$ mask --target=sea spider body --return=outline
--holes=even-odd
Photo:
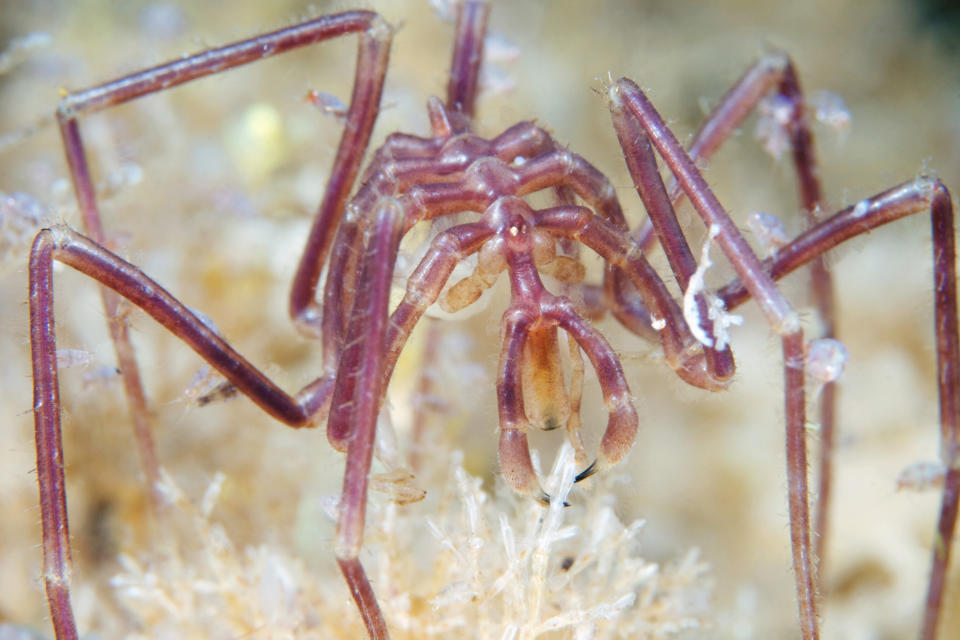
[[[636,438],[638,418],[618,355],[583,316],[600,313],[589,301],[600,299],[627,328],[660,341],[665,362],[685,381],[705,389],[724,389],[734,372],[734,361],[721,331],[725,313],[752,296],[783,345],[791,533],[803,638],[818,637],[816,583],[806,476],[804,369],[807,346],[797,314],[774,281],[809,262],[814,264],[814,287],[829,335],[833,319],[826,312],[831,286],[820,255],[849,237],[921,210],[931,210],[934,230],[935,282],[944,466],[948,469],[939,533],[945,545],[936,551],[923,636],[934,637],[956,511],[958,426],[955,250],[950,196],[941,182],[920,177],[819,221],[821,196],[802,93],[789,58],[773,52],[749,70],[718,106],[685,152],[642,91],[627,78],[603,88],[632,178],[652,222],[630,231],[611,183],[585,159],[561,147],[534,123],[520,123],[488,141],[470,133],[488,8],[483,2],[465,2],[459,9],[447,101],[430,101],[431,137],[392,135],[361,175],[360,168],[378,112],[393,32],[376,13],[352,12],[328,16],[154,68],[64,98],[57,115],[87,235],[59,226],[40,232],[31,253],[31,319],[37,448],[46,590],[58,640],[77,637],[69,601],[69,557],[52,299],[52,261],[61,261],[105,284],[104,302],[132,410],[143,467],[152,487],[158,478],[143,393],[117,294],[138,306],[191,347],[229,380],[230,384],[278,420],[296,428],[325,422],[330,443],[347,454],[334,551],[371,637],[388,637],[387,625],[359,559],[376,422],[384,392],[403,345],[427,307],[437,301],[451,312],[469,305],[505,271],[512,297],[501,323],[502,345],[497,385],[501,467],[508,484],[524,495],[546,500],[531,462],[526,433],[531,425],[550,429],[566,424],[575,446],[579,440],[578,391],[572,383],[568,397],[559,352],[560,329],[569,337],[573,367],[582,350],[596,372],[609,418],[596,455],[577,478],[581,480],[620,461]],[[356,79],[336,160],[293,283],[288,312],[301,333],[322,339],[324,354],[321,374],[296,394],[287,394],[248,362],[199,317],[138,269],[108,251],[80,132],[79,116],[234,66],[348,33],[359,34]],[[708,157],[762,96],[773,90],[790,109],[786,124],[810,229],[762,262],[753,252],[699,172],[694,161]],[[688,198],[740,279],[714,293],[703,289],[701,272],[673,211],[681,197]],[[406,283],[406,297],[392,310],[388,296],[401,240],[416,223],[464,211],[480,216],[439,233]],[[683,310],[643,255],[658,241],[686,298]],[[590,248],[605,261],[602,285],[583,284],[576,246]],[[557,206],[536,210],[522,197],[545,188],[554,191]],[[475,272],[444,290],[456,264],[477,253]],[[661,155],[676,179],[668,186],[661,180],[654,151]],[[562,296],[548,291],[539,275],[546,272],[564,284]]]

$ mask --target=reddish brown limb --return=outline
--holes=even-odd
[[[159,473],[146,398],[127,323],[120,308],[121,302],[119,296],[105,288],[101,288],[101,298],[123,385],[133,425],[135,443],[154,507],[163,504],[157,484]],[[76,196],[79,204],[85,231],[98,243],[105,244],[106,240],[103,230],[76,117],[66,118],[58,113],[59,123]],[[61,104],[61,113],[65,110]]]
[[[938,519],[934,535],[934,545],[931,562],[930,578],[924,608],[923,620],[920,636],[921,640],[936,640],[946,585],[947,572],[949,568],[953,537],[955,535],[958,510],[958,501],[960,501],[960,470],[956,466],[947,468]]]
[[[816,226],[822,206],[822,192],[813,144],[813,137],[805,103],[795,69],[788,57],[783,56],[786,60],[777,91],[791,106],[786,126],[790,141],[801,201],[804,211],[807,229]],[[826,383],[820,392],[820,450],[817,498],[813,532],[818,583],[822,597],[832,480],[832,468],[836,423],[837,384],[831,381]],[[811,287],[815,304],[822,324],[824,338],[836,339],[836,326],[833,279],[822,256],[811,262]]]
[[[636,119],[614,117],[613,121],[630,174],[656,232],[660,244],[663,248],[681,290],[686,291],[697,268],[696,261],[687,243],[659,172],[656,159],[648,139]],[[719,382],[729,380],[733,376],[735,369],[732,353],[728,346],[720,350],[711,345],[704,348],[706,366],[710,376]],[[713,321],[709,319],[707,303],[703,293],[697,293],[694,298],[697,307],[701,332],[708,336],[714,336]]]
[[[348,444],[346,464],[337,525],[336,554],[344,576],[358,606],[371,640],[386,640],[389,636],[383,616],[358,557],[362,545],[369,475],[373,454],[377,419],[385,383],[383,377],[390,287],[405,216],[402,207],[392,200],[384,199],[374,212],[374,218],[362,262],[361,284],[353,309],[341,366],[333,394],[329,419],[329,430],[343,435]]]
[[[785,413],[787,417],[786,442],[787,479],[793,565],[798,596],[801,629],[804,640],[811,640],[819,636],[818,626],[816,564],[812,555],[812,546],[809,516],[809,490],[807,478],[807,449],[806,445],[804,377],[805,346],[801,330],[782,336],[782,345],[784,364]]]
[[[93,278],[141,308],[195,351],[266,412],[290,426],[311,426],[320,418],[330,394],[332,379],[319,378],[294,396],[286,394],[232,348],[191,311],[138,269],[89,239],[63,226],[42,230],[34,242],[30,260],[30,305],[38,482],[40,495],[44,572],[48,600],[57,640],[77,638],[69,596],[70,552],[66,505],[54,320],[52,262],[57,260]]]
[[[937,342],[937,363],[940,422],[940,454],[946,473],[939,517],[935,535],[930,579],[926,601],[923,625],[920,637],[924,640],[935,640],[941,612],[943,595],[956,525],[960,495],[960,336],[958,332],[956,254],[953,208],[949,192],[939,183],[932,194],[931,215],[933,246],[935,307],[935,326]]]
[[[904,217],[929,209],[931,214],[934,265],[935,325],[937,344],[938,395],[940,406],[940,441],[941,459],[947,471],[936,532],[921,638],[933,640],[936,636],[956,522],[960,492],[960,474],[957,469],[960,452],[960,337],[958,333],[956,279],[956,256],[952,201],[948,191],[940,180],[923,177],[861,201],[831,216],[777,251],[762,265],[773,278],[779,279],[848,239]],[[722,288],[718,295],[731,309],[748,299],[749,295],[741,283],[736,281]]]
[[[663,158],[698,213],[710,229],[727,258],[759,305],[770,325],[782,338],[785,363],[787,452],[788,456],[787,469],[794,568],[802,633],[805,640],[813,640],[819,636],[818,624],[815,570],[812,554],[806,467],[805,412],[803,369],[803,336],[798,317],[762,266],[697,169],[688,155],[638,86],[629,79],[622,78],[609,88],[608,93],[613,118],[635,117],[653,145]]]
[[[454,36],[454,47],[448,84],[446,106],[449,111],[456,114],[453,124],[454,131],[458,133],[469,131],[470,121],[474,115],[487,23],[490,7],[487,1],[471,0],[457,3],[457,18]]]
[[[362,566],[357,557],[345,558],[338,557],[337,562],[351,591],[352,596],[357,605],[371,640],[388,640],[390,636],[384,619],[371,584]]]
[[[361,11],[323,17],[164,64],[64,97],[58,107],[57,116],[73,183],[86,233],[98,244],[107,246],[78,121],[79,116],[97,111],[234,67],[349,33],[362,32],[354,92],[343,137],[321,211],[334,218],[351,188],[375,118],[390,39],[389,29],[377,14]],[[149,424],[147,404],[127,326],[119,310],[119,297],[103,289],[103,302],[129,405],[141,464],[155,499],[158,470]],[[293,315],[297,318],[312,298],[316,275],[312,286],[307,272],[295,280],[293,298],[303,303]],[[321,264],[323,251],[316,250],[323,241],[316,239],[329,227],[316,225],[300,270],[309,272],[311,249]],[[316,264],[317,275],[321,265]]]
[[[865,199],[830,216],[776,251],[762,263],[762,267],[775,281],[782,278],[848,240],[891,222],[932,208],[935,196],[942,191],[946,194],[946,188],[939,180],[926,177],[902,184]],[[750,294],[739,279],[722,287],[717,293],[727,308],[732,310],[750,298]]]
[[[57,640],[74,640],[78,638],[69,593],[71,564],[61,437],[55,335],[52,308],[52,258],[55,248],[49,243],[35,244],[30,259],[30,306],[32,361],[34,386],[34,410],[37,465],[42,532],[43,571],[46,595]]]
[[[356,29],[360,34],[353,92],[344,129],[324,195],[314,219],[291,289],[289,311],[298,329],[307,336],[319,336],[319,320],[322,314],[315,300],[320,275],[336,231],[343,216],[344,207],[360,168],[378,112],[392,37],[392,30],[377,14],[369,14],[369,18]]]
[[[601,441],[597,458],[587,471],[581,472],[577,478],[578,482],[596,471],[601,471],[617,463],[627,454],[635,439],[638,428],[638,416],[634,407],[619,358],[604,338],[577,315],[570,302],[557,297],[553,303],[544,309],[544,315],[556,322],[572,337],[587,356],[596,373],[609,417]]]

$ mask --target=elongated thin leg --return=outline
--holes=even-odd
[[[773,87],[789,109],[784,125],[790,140],[800,197],[808,228],[817,224],[819,211],[822,205],[822,193],[808,115],[796,71],[790,58],[784,52],[773,52],[766,55],[746,72],[723,98],[694,137],[688,152],[693,159],[707,159],[741,123],[746,116]],[[818,580],[823,580],[832,478],[832,460],[835,435],[837,385],[829,381],[820,392],[820,453],[816,513],[814,523],[815,558],[818,564]],[[823,260],[818,258],[811,263],[811,286],[816,307],[823,325],[823,335],[827,338],[836,338],[836,327],[832,278]],[[683,193],[675,181],[670,195],[676,200]]]
[[[921,177],[864,199],[830,216],[779,249],[762,263],[762,269],[777,281],[848,240],[899,219],[924,211],[931,210],[935,201],[940,198],[949,199],[948,191],[940,180],[927,177]],[[740,280],[736,279],[718,290],[717,295],[729,311],[749,300],[751,294]]]
[[[804,211],[807,229],[816,226],[822,205],[822,191],[815,156],[809,118],[796,72],[790,60],[784,55],[786,63],[779,81],[778,92],[791,107],[786,127],[790,139],[800,198]],[[820,452],[816,511],[813,530],[819,587],[823,591],[827,533],[832,483],[832,463],[836,425],[837,385],[832,381],[826,383],[820,393]],[[833,279],[822,256],[810,264],[811,288],[815,304],[823,326],[823,338],[837,338]]]
[[[454,37],[454,48],[447,91],[446,107],[454,116],[453,128],[456,133],[467,132],[470,127],[470,120],[474,114],[487,23],[490,7],[486,0],[469,0],[457,4],[457,19]]]
[[[614,118],[635,117],[678,181],[698,213],[711,230],[724,253],[759,305],[771,327],[782,337],[785,372],[787,467],[788,491],[794,568],[802,633],[805,640],[812,640],[819,636],[818,627],[815,569],[812,553],[808,497],[805,429],[804,366],[803,334],[797,315],[766,272],[687,154],[638,86],[629,79],[622,78],[609,88],[608,97]]]
[[[30,307],[34,394],[34,411],[43,544],[43,568],[46,591],[57,640],[71,640],[77,637],[69,596],[70,554],[61,435],[59,391],[56,356],[52,273],[52,262],[57,260],[91,277],[141,308],[195,351],[221,373],[238,389],[272,416],[291,426],[312,426],[320,417],[332,390],[332,379],[317,379],[293,397],[281,390],[231,347],[190,310],[139,270],[89,239],[63,226],[42,230],[34,242],[30,259]]]
[[[320,310],[315,300],[320,275],[336,231],[343,216],[344,208],[360,168],[379,109],[380,100],[388,61],[392,34],[390,27],[378,17],[360,34],[353,92],[344,129],[324,195],[317,212],[291,288],[289,311],[298,329],[307,336],[319,336]]]
[[[349,191],[366,147],[369,130],[376,116],[390,36],[389,29],[378,15],[371,12],[358,11],[323,17],[163,64],[89,89],[68,94],[59,104],[57,117],[74,188],[87,235],[100,245],[107,245],[78,122],[80,116],[120,104],[238,66],[349,33],[362,33],[352,102],[325,200],[333,203],[320,210],[335,209]],[[103,289],[103,302],[132,417],[141,464],[150,486],[155,487],[158,471],[150,429],[146,400],[127,326],[119,309],[119,297]],[[296,280],[295,293],[309,286],[309,274]],[[311,288],[308,295],[301,295],[297,300],[307,299],[294,315],[295,319],[312,298]],[[307,248],[322,245],[322,241],[312,239]],[[317,261],[322,263],[323,251],[315,250]],[[322,226],[311,237],[321,235],[328,227]]]
[[[937,342],[938,393],[940,406],[940,451],[946,474],[936,534],[921,639],[935,639],[941,609],[946,573],[949,563],[960,495],[960,474],[957,470],[960,453],[960,349],[957,325],[956,258],[952,201],[946,188],[939,180],[919,178],[857,203],[828,218],[780,249],[763,266],[775,279],[779,279],[848,239],[898,219],[929,209],[931,213],[934,263],[935,327]],[[738,280],[720,289],[719,296],[731,309],[748,299],[749,294]]]
[[[933,242],[935,308],[935,323],[937,343],[937,363],[941,437],[940,454],[946,473],[939,517],[935,535],[930,579],[921,634],[921,640],[935,640],[942,606],[943,594],[956,525],[960,495],[960,334],[958,330],[956,255],[953,207],[948,191],[940,185],[934,195],[931,210]]]
[[[632,178],[655,229],[681,290],[686,291],[697,268],[697,264],[687,243],[659,172],[656,159],[647,137],[634,118],[614,118],[614,125]],[[709,317],[706,299],[701,291],[694,296],[697,312],[700,334],[715,342],[705,346],[706,365],[710,376],[719,381],[729,380],[733,376],[735,367],[732,352],[726,344],[721,350],[716,348],[713,322]]]
[[[797,74],[790,58],[784,52],[773,52],[766,55],[746,72],[723,98],[694,137],[688,152],[693,159],[708,159],[773,87],[789,108],[785,124],[793,155],[793,162],[798,181],[799,193],[808,228],[817,224],[819,211],[822,205],[822,193],[813,145],[813,137]],[[837,387],[834,382],[827,382],[819,395],[820,419],[820,452],[816,512],[814,523],[815,556],[818,566],[818,578],[822,592],[832,479],[832,464],[836,419]],[[836,338],[836,326],[832,278],[822,258],[811,262],[811,286],[816,307],[823,325],[823,337]],[[675,180],[670,194],[675,202],[683,194]],[[642,247],[648,243],[649,232],[644,228],[638,235]]]
[[[960,474],[957,470],[960,453],[960,349],[958,332],[955,234],[951,196],[941,181],[924,177],[863,200],[825,220],[776,252],[764,265],[774,278],[780,278],[846,240],[892,221],[929,209],[931,213],[933,244],[935,305],[935,328],[937,343],[938,392],[940,409],[940,454],[946,472],[939,519],[937,526],[921,638],[925,640],[934,640],[940,615],[946,574],[949,563],[960,495]],[[732,308],[746,300],[749,295],[738,281],[720,289],[720,298]]]
[[[340,500],[336,545],[337,561],[346,580],[372,640],[386,640],[390,635],[369,581],[358,558],[362,543],[369,475],[374,446],[376,425],[384,386],[383,370],[385,354],[390,286],[401,236],[403,231],[404,211],[395,201],[385,200],[376,210],[370,238],[361,261],[363,269],[347,335],[347,342],[333,395],[330,414],[331,430],[346,435],[348,446],[343,488]]]

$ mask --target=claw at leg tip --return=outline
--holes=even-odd
[[[595,459],[588,467],[581,472],[575,477],[574,482],[577,483],[588,478],[596,473],[597,469],[597,462]]]

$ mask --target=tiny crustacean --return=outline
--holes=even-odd
[[[953,211],[950,193],[939,179],[920,177],[821,217],[821,192],[807,110],[792,61],[782,51],[765,54],[728,91],[684,149],[638,85],[626,77],[603,86],[615,131],[649,220],[631,229],[610,180],[533,121],[520,122],[488,140],[472,132],[489,6],[481,0],[459,2],[446,99],[429,99],[430,136],[393,133],[361,169],[381,101],[394,28],[373,11],[352,11],[325,16],[153,67],[64,97],[56,114],[84,227],[82,233],[60,224],[39,232],[30,254],[30,331],[45,587],[57,640],[78,638],[70,601],[70,559],[53,308],[53,263],[58,260],[99,282],[146,477],[152,487],[160,477],[149,428],[146,402],[120,300],[135,304],[198,353],[238,391],[286,426],[310,427],[325,423],[330,444],[347,455],[335,545],[336,557],[371,638],[388,638],[388,626],[360,560],[376,423],[386,388],[407,338],[431,304],[453,312],[473,304],[505,271],[512,297],[503,317],[497,386],[500,467],[509,486],[527,497],[548,502],[531,461],[526,429],[565,427],[584,464],[578,482],[617,464],[629,450],[637,436],[638,418],[618,354],[589,321],[608,310],[631,332],[661,345],[665,362],[684,382],[708,390],[724,390],[735,373],[727,332],[733,308],[753,298],[783,347],[790,533],[803,639],[819,637],[816,534],[824,531],[810,514],[807,475],[805,381],[825,352],[822,429],[829,438],[834,353],[831,280],[822,255],[848,239],[913,213],[931,212],[943,494],[921,638],[936,638],[960,490],[960,390]],[[292,286],[288,311],[299,332],[322,341],[324,362],[317,378],[293,395],[282,390],[229,345],[206,320],[108,248],[81,133],[82,116],[241,65],[344,35],[359,38],[353,93],[345,112],[316,92],[311,99],[344,119],[342,138]],[[697,169],[768,95],[774,95],[796,172],[808,230],[791,240],[758,217],[758,234],[774,237],[776,247],[765,260],[757,257]],[[559,338],[566,335],[572,364],[581,380],[585,354],[598,379],[609,418],[596,454],[588,457],[579,437],[579,390],[565,379]],[[738,278],[716,291],[704,286],[707,246],[698,262],[683,233],[674,208],[687,198]],[[405,297],[391,310],[390,291],[402,238],[415,224],[465,212],[475,214],[437,233],[405,284]],[[814,294],[828,340],[806,343],[799,317],[775,282],[804,265],[812,265]],[[644,255],[660,245],[684,297],[678,302]],[[579,248],[593,250],[604,262],[602,283],[586,283]],[[458,264],[475,254],[474,271],[453,284],[447,283]],[[547,190],[556,206],[537,209],[526,196]],[[656,152],[674,177],[663,182]],[[550,292],[540,276],[549,274],[559,286]]]

